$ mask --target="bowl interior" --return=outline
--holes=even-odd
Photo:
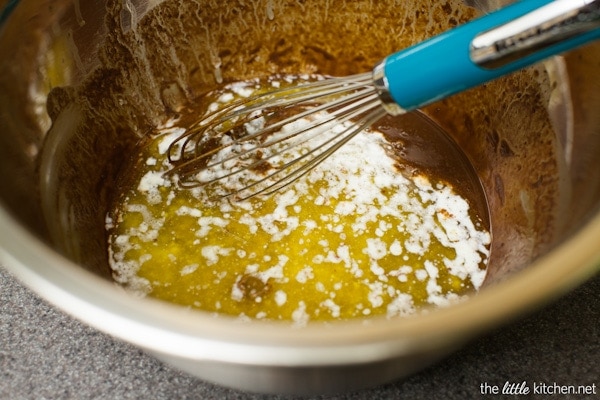
[[[398,2],[352,1],[341,7],[330,7],[327,1],[302,2],[287,0],[197,2],[162,1],[106,2],[106,10],[91,2],[60,1],[42,3],[21,1],[0,29],[0,52],[8,61],[0,66],[1,145],[0,170],[5,178],[0,184],[2,205],[44,243],[94,274],[110,280],[104,223],[120,172],[135,146],[151,129],[190,107],[201,95],[221,83],[277,73],[315,73],[340,76],[369,71],[382,57],[475,17],[480,12],[461,1],[436,2],[413,0]],[[600,203],[600,162],[597,156],[600,145],[600,116],[592,111],[600,105],[600,85],[593,72],[600,63],[600,46],[593,45],[427,107],[422,111],[449,133],[464,152],[476,170],[488,199],[493,238],[487,285],[502,282],[563,242],[596,212]],[[495,2],[469,1],[480,9],[496,6]]]

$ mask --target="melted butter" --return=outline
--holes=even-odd
[[[447,306],[479,288],[485,277],[490,240],[484,215],[469,205],[477,202],[463,198],[445,178],[428,174],[422,169],[403,166],[410,174],[398,172],[398,159],[390,156],[390,134],[371,130],[360,134],[304,178],[274,195],[238,202],[212,200],[202,189],[185,190],[177,186],[177,176],[164,176],[170,165],[166,156],[166,148],[185,128],[166,128],[141,150],[129,173],[129,182],[108,218],[110,263],[117,281],[141,294],[208,311],[247,318],[289,320],[302,325],[311,320],[347,319],[370,315],[409,315],[427,306]],[[235,98],[225,89],[219,97],[224,104]]]

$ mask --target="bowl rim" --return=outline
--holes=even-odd
[[[394,358],[405,354],[444,348],[459,345],[479,334],[531,310],[567,292],[600,271],[600,210],[590,220],[548,253],[508,279],[483,290],[466,301],[421,315],[390,319],[375,317],[364,320],[323,323],[310,323],[305,327],[294,327],[290,324],[262,321],[242,322],[238,319],[213,315],[149,298],[136,298],[117,285],[82,268],[58,253],[15,220],[4,207],[0,208],[0,264],[38,295],[54,306],[97,330],[156,353],[194,360],[272,366],[313,366],[359,364]]]

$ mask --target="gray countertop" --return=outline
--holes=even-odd
[[[281,397],[245,393],[213,385],[175,370],[132,346],[114,339],[82,324],[49,305],[19,283],[0,267],[0,399],[276,399]],[[600,397],[600,274],[566,296],[545,308],[475,340],[462,349],[439,363],[408,378],[379,387],[342,395],[316,398],[326,399],[443,399],[502,398],[579,399]],[[520,396],[481,395],[482,384],[502,386],[507,382],[524,382],[532,389],[534,384],[561,385],[594,385],[596,396],[548,394]]]

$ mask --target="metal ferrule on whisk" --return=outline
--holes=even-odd
[[[407,111],[395,102],[391,95],[387,78],[385,74],[385,64],[386,60],[384,59],[375,66],[372,77],[374,86],[381,102],[382,106],[388,114],[394,116],[406,113]]]
[[[561,41],[568,40],[600,26],[600,0],[556,0],[521,17],[482,33],[475,37],[471,43],[470,50],[471,61],[484,68],[498,68],[514,61],[550,47]]]

